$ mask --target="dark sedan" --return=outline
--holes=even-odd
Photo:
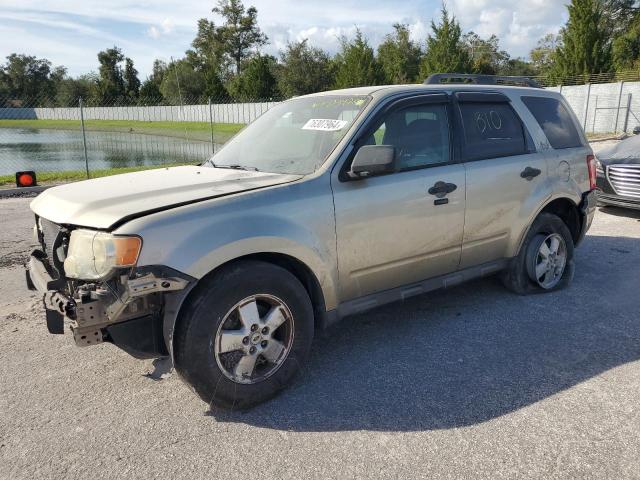
[[[614,146],[600,151],[597,156],[597,186],[598,204],[616,206],[629,208],[640,209],[640,135],[635,135],[618,143]]]

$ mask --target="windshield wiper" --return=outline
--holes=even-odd
[[[215,168],[234,169],[238,170],[253,171],[259,171],[259,169],[255,167],[249,166],[245,166],[237,164],[227,165],[220,165],[216,164],[213,162],[207,162]]]

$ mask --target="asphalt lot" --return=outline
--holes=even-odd
[[[145,375],[154,370],[150,361],[137,361],[110,345],[77,349],[70,336],[48,335],[38,298],[26,290],[21,264],[30,249],[32,222],[27,198],[0,199],[0,479],[77,478],[377,478],[640,478],[640,214],[622,210],[600,210],[588,237],[576,253],[577,269],[572,288],[555,294],[519,297],[505,291],[495,279],[484,280],[396,304],[348,320],[316,341],[311,360],[301,380],[279,397],[246,413],[210,411],[174,373],[157,379]]]

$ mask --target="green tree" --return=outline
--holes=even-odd
[[[602,19],[605,31],[609,32],[615,36],[625,33],[634,22],[635,16],[638,10],[638,2],[635,0],[599,0],[602,6],[603,19]]]
[[[203,73],[205,81],[205,88],[203,94],[209,98],[215,99],[224,98],[228,96],[227,90],[221,78],[216,70],[208,70]]]
[[[229,83],[228,88],[231,95],[237,100],[246,101],[269,100],[279,96],[277,89],[275,76],[273,72],[277,61],[274,57],[266,55],[257,55],[246,61],[241,74],[233,78]]]
[[[99,99],[102,102],[111,102],[120,100],[125,94],[125,84],[122,70],[120,63],[124,60],[124,56],[120,48],[114,46],[98,53],[99,69],[99,77],[97,83]]]
[[[309,46],[307,38],[299,42],[287,44],[285,51],[281,53],[281,67],[278,72],[277,78],[279,90],[287,97],[306,94],[328,90],[334,82],[333,64],[328,54],[321,49]]]
[[[636,69],[640,67],[640,15],[636,14],[634,21],[625,32],[620,35],[613,40],[612,51],[613,63],[616,71],[620,72],[625,70]]]
[[[163,97],[160,90],[160,86],[148,78],[141,85],[139,98],[141,103],[146,104],[152,105],[161,102]]]
[[[222,38],[222,31],[215,26],[214,22],[201,18],[198,22],[198,32],[192,43],[192,48],[186,52],[186,58],[193,65],[195,69],[203,73],[205,80],[205,89],[204,94],[211,98],[219,98],[227,95],[223,82],[223,76],[226,70],[224,46]]]
[[[465,34],[462,38],[462,42],[467,48],[471,63],[471,67],[474,73],[493,75],[501,73],[505,68],[510,60],[509,54],[499,48],[499,40],[496,35],[492,35],[486,40],[482,38],[472,31]]]
[[[381,77],[380,67],[375,58],[374,51],[360,30],[357,30],[355,37],[352,41],[348,41],[345,37],[341,39],[341,49],[334,59],[336,67],[335,87],[339,88],[344,88],[361,86],[376,85],[380,83]]]
[[[268,41],[267,36],[263,34],[257,23],[257,9],[253,6],[246,9],[241,0],[219,0],[218,5],[212,11],[223,18],[224,23],[216,29],[213,24],[209,25],[217,46],[211,50],[225,55],[235,67],[235,73],[240,74],[244,60],[248,58],[255,48],[265,45]]]
[[[385,36],[384,40],[379,46],[377,51],[378,59],[385,83],[398,84],[410,83],[416,81],[419,71],[420,62],[422,55],[422,51],[419,45],[411,40],[408,25],[397,23],[393,25],[394,32]]]
[[[586,81],[591,74],[606,73],[612,71],[610,34],[604,29],[602,5],[596,0],[574,0],[568,5],[569,15],[569,21],[561,33],[562,43],[555,55],[556,63],[554,69],[558,78],[564,80],[574,76],[584,76]]]
[[[137,100],[140,93],[141,83],[138,77],[138,72],[135,68],[132,60],[128,56],[125,60],[124,78],[125,90],[125,96],[130,100]]]
[[[220,69],[224,60],[224,46],[222,36],[222,32],[216,27],[214,22],[204,18],[198,20],[196,36],[191,44],[192,48],[186,52],[187,59],[195,66],[203,70],[214,68],[215,69]]]
[[[532,63],[527,61],[520,58],[510,58],[507,62],[502,65],[500,69],[497,73],[500,75],[516,76],[533,77],[540,74]]]
[[[537,45],[530,53],[531,62],[533,66],[538,72],[541,75],[548,77],[553,75],[553,71],[555,67],[555,61],[557,52],[562,43],[561,35],[548,34],[538,41]]]
[[[166,63],[158,59],[156,59],[153,64],[151,75],[142,83],[139,96],[142,102],[149,104],[155,104],[162,101],[162,92],[159,90],[168,67]]]
[[[49,77],[52,85],[52,90],[54,93],[58,91],[57,90],[60,84],[67,76],[67,71],[66,67],[62,66],[57,66],[52,69]]]
[[[97,95],[97,77],[93,74],[87,74],[76,78],[64,77],[58,84],[56,94],[56,105],[64,107],[77,106],[80,97],[86,102],[93,103]]]
[[[420,71],[420,76],[425,78],[434,73],[471,73],[473,68],[471,60],[468,50],[462,40],[462,31],[460,25],[456,20],[454,16],[450,16],[444,4],[441,13],[441,19],[439,25],[432,21],[431,24],[432,33],[427,40],[427,49],[421,64]]]
[[[40,97],[39,103],[45,102],[46,99],[51,99],[55,94],[55,81],[56,77],[52,78],[51,62],[45,59],[38,59],[34,56],[30,56],[22,54],[12,54],[7,57],[7,63],[0,66],[0,93],[8,97],[9,100],[20,100],[25,103],[30,103],[34,102],[36,97]],[[61,71],[56,69],[56,76],[59,78]]]
[[[205,90],[205,78],[202,72],[196,70],[190,62],[185,59],[180,59],[169,64],[166,71],[163,76],[162,82],[160,86],[160,91],[164,99],[173,104],[193,103],[206,101]]]

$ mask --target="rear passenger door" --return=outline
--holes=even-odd
[[[546,156],[535,152],[533,142],[522,121],[506,95],[496,93],[458,92],[456,96],[458,117],[460,124],[459,137],[466,174],[466,210],[460,268],[472,267],[511,256],[513,248],[529,221],[531,213],[538,207],[547,176]]]

